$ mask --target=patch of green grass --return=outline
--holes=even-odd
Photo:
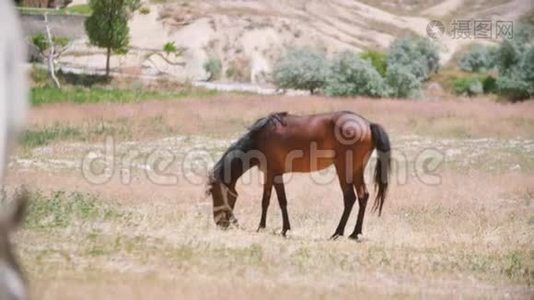
[[[31,91],[31,103],[35,106],[46,104],[63,102],[86,103],[113,102],[136,102],[151,99],[155,100],[170,99],[175,99],[187,97],[196,97],[213,96],[218,92],[202,89],[190,89],[179,91],[164,91],[141,89],[124,89],[96,87],[87,88],[73,87],[67,87],[62,89],[50,87],[34,87]]]
[[[40,129],[33,129],[27,130],[21,135],[19,139],[19,143],[25,147],[31,148],[48,145],[51,142],[59,140],[78,139],[82,136],[82,132],[77,128],[55,125],[57,126],[48,127]]]
[[[140,124],[134,125],[131,119],[121,118],[109,121],[101,121],[89,122],[77,125],[54,123],[53,125],[41,126],[34,126],[29,128],[20,135],[18,142],[22,150],[30,150],[34,148],[41,147],[63,141],[72,142],[101,142],[105,137],[112,136],[117,139],[122,140],[130,140],[135,137],[136,130],[136,126],[143,128],[144,133],[152,137],[167,136],[180,132],[178,128],[167,125],[164,121],[162,116],[156,116],[141,120]]]
[[[68,6],[65,10],[66,12],[71,13],[77,14],[90,15],[92,14],[92,10],[90,6],[87,4],[78,4],[80,5],[76,5]]]
[[[76,192],[69,193],[62,191],[56,191],[49,194],[45,194],[38,192],[32,192],[31,197],[28,216],[25,220],[25,224],[27,228],[36,228],[40,229],[57,228],[65,228],[76,222],[100,219],[112,219],[122,215],[122,213],[101,201],[94,195]]]
[[[40,15],[41,14],[47,13],[51,15],[63,15],[70,14],[89,15],[93,12],[88,4],[81,4],[79,5],[75,5],[60,9],[43,8],[29,7],[17,7],[17,10],[22,14]]]
[[[27,7],[17,7],[17,10],[22,14],[42,14],[46,12],[47,13],[53,15],[64,15],[66,10],[62,9],[53,9],[47,8]]]

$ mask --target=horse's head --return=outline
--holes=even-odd
[[[11,207],[4,209],[0,217],[0,299],[21,300],[26,298],[26,292],[25,281],[13,250],[13,246],[11,240],[11,235],[23,220],[27,204],[28,198],[27,192],[24,191],[17,195]]]
[[[238,195],[234,188],[228,186],[219,180],[210,175],[210,178],[207,190],[207,194],[212,196],[213,202],[213,213],[215,224],[223,228],[227,228],[231,224],[237,225],[238,222],[233,213],[233,209]]]

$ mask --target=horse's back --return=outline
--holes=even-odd
[[[288,115],[283,117],[283,122],[279,122],[265,131],[260,139],[260,150],[268,157],[271,167],[281,172],[309,172],[323,169],[335,163],[337,159],[344,158],[347,151],[354,151],[360,155],[366,154],[372,149],[368,121],[355,114],[344,112],[336,112],[304,116]],[[363,147],[358,147],[359,143]]]

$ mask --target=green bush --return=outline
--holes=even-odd
[[[205,71],[209,74],[208,81],[216,80],[216,79],[220,78],[221,73],[222,69],[222,64],[219,58],[215,57],[210,57],[204,64],[203,66]]]
[[[497,90],[496,80],[493,76],[489,75],[487,76],[485,76],[482,80],[483,89],[484,93],[495,93]]]
[[[163,47],[163,51],[164,51],[166,55],[175,54],[178,52],[178,48],[176,46],[174,41],[172,42],[166,42]]]
[[[387,87],[383,79],[375,68],[371,64],[369,60],[364,60],[350,52],[346,51],[336,56],[333,61],[330,68],[330,74],[325,89],[325,94],[332,96],[340,96],[363,95],[375,97],[387,96]]]
[[[508,40],[504,40],[500,45],[496,53],[495,61],[498,68],[499,74],[501,76],[511,75],[510,74],[514,67],[519,63],[521,55],[519,47],[514,43],[513,43]]]
[[[313,94],[317,91],[325,86],[329,71],[327,59],[323,53],[307,48],[299,48],[290,50],[275,63],[272,74],[274,83],[278,88],[287,89],[287,88],[308,90]]]
[[[419,96],[421,86],[421,82],[416,76],[411,73],[409,69],[404,66],[399,65],[395,64],[388,67],[386,74],[386,82],[388,86],[388,92],[389,96],[393,97],[404,98],[411,98]]]
[[[385,53],[379,51],[373,50],[368,50],[360,53],[360,57],[365,60],[369,60],[373,66],[379,73],[380,75],[384,77],[386,76],[387,62],[387,57]]]
[[[516,101],[526,99],[529,97],[529,84],[520,78],[515,75],[507,75],[503,76],[499,76],[496,82],[497,87],[497,91],[500,95],[505,97],[512,101]]]
[[[463,71],[472,72],[477,72],[486,71],[492,69],[495,65],[494,58],[496,49],[492,47],[488,47],[480,45],[475,45],[461,58],[459,62],[459,66]]]
[[[484,93],[483,84],[479,77],[474,76],[472,77],[468,77],[456,78],[452,80],[453,88],[456,94],[462,95],[466,95],[471,96],[480,94]]]
[[[530,95],[534,95],[534,45],[533,45],[527,50],[526,50],[522,57],[520,67],[520,73],[523,80],[524,81],[529,85],[528,90],[530,94]]]
[[[534,95],[534,28],[530,25],[520,25],[515,33],[513,40],[504,40],[500,45],[496,53],[496,60],[499,72],[499,77],[496,82],[497,90],[498,94],[514,101],[526,99]]]
[[[44,52],[48,49],[50,45],[49,45],[47,37],[42,33],[38,33],[34,35],[33,35],[31,39],[33,44],[40,52]],[[64,47],[69,43],[69,39],[67,37],[61,36],[52,36],[52,43],[53,43],[55,47]]]
[[[406,67],[418,80],[427,80],[431,74],[437,72],[439,65],[439,54],[437,46],[429,39],[416,36],[410,36],[397,39],[390,45],[387,58],[387,65],[389,66],[397,64]]]

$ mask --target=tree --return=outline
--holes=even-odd
[[[273,79],[275,84],[278,88],[287,89],[287,88],[308,90],[312,94],[323,87],[325,85],[328,74],[328,63],[324,54],[320,52],[307,48],[290,49],[281,59],[277,61],[273,69]]]
[[[129,31],[128,22],[129,14],[139,7],[139,0],[90,0],[89,4],[92,10],[92,15],[86,20],[84,25],[91,44],[106,49],[106,76],[109,76],[110,68],[110,57],[112,51],[123,53],[127,52],[129,44]]]
[[[409,69],[403,66],[395,64],[388,67],[386,73],[385,79],[389,89],[389,96],[399,98],[411,98],[419,96],[421,85],[421,81],[412,74]]]
[[[357,55],[348,51],[346,51],[337,55],[331,64],[328,78],[325,89],[325,93],[330,96],[341,96],[364,95],[372,97],[381,97],[387,95],[387,87],[384,80],[378,72],[373,66],[369,60],[363,60]]]
[[[495,65],[495,55],[497,48],[493,47],[485,46],[478,44],[469,49],[462,57],[459,62],[459,67],[464,71],[470,72],[474,72],[487,71],[492,69]]]
[[[405,67],[420,80],[426,80],[432,73],[437,72],[439,65],[439,54],[437,46],[429,39],[416,36],[410,36],[397,39],[391,45],[388,53],[387,66],[398,64]]]
[[[56,61],[67,49],[69,45],[69,39],[65,37],[57,36],[52,36],[48,22],[48,18],[47,13],[44,13],[46,37],[43,33],[39,33],[33,36],[32,37],[31,43],[38,51],[43,60],[47,63],[49,74],[57,88],[60,88],[61,86],[59,81],[55,73],[56,66]]]
[[[160,58],[168,64],[172,66],[183,66],[186,64],[182,61],[178,61],[177,59],[182,56],[187,49],[183,47],[177,47],[174,42],[166,42],[161,50],[153,50],[149,52],[149,53],[145,55],[145,60],[151,63],[158,72],[162,74],[167,73],[159,68],[157,63],[155,63],[152,59],[153,56],[156,56]]]
[[[500,45],[496,54],[496,63],[498,67],[499,75],[496,82],[497,92],[501,95],[513,101],[522,100],[534,96],[534,53],[534,26],[527,24],[520,24],[519,28],[514,34],[513,40],[504,40]]]

